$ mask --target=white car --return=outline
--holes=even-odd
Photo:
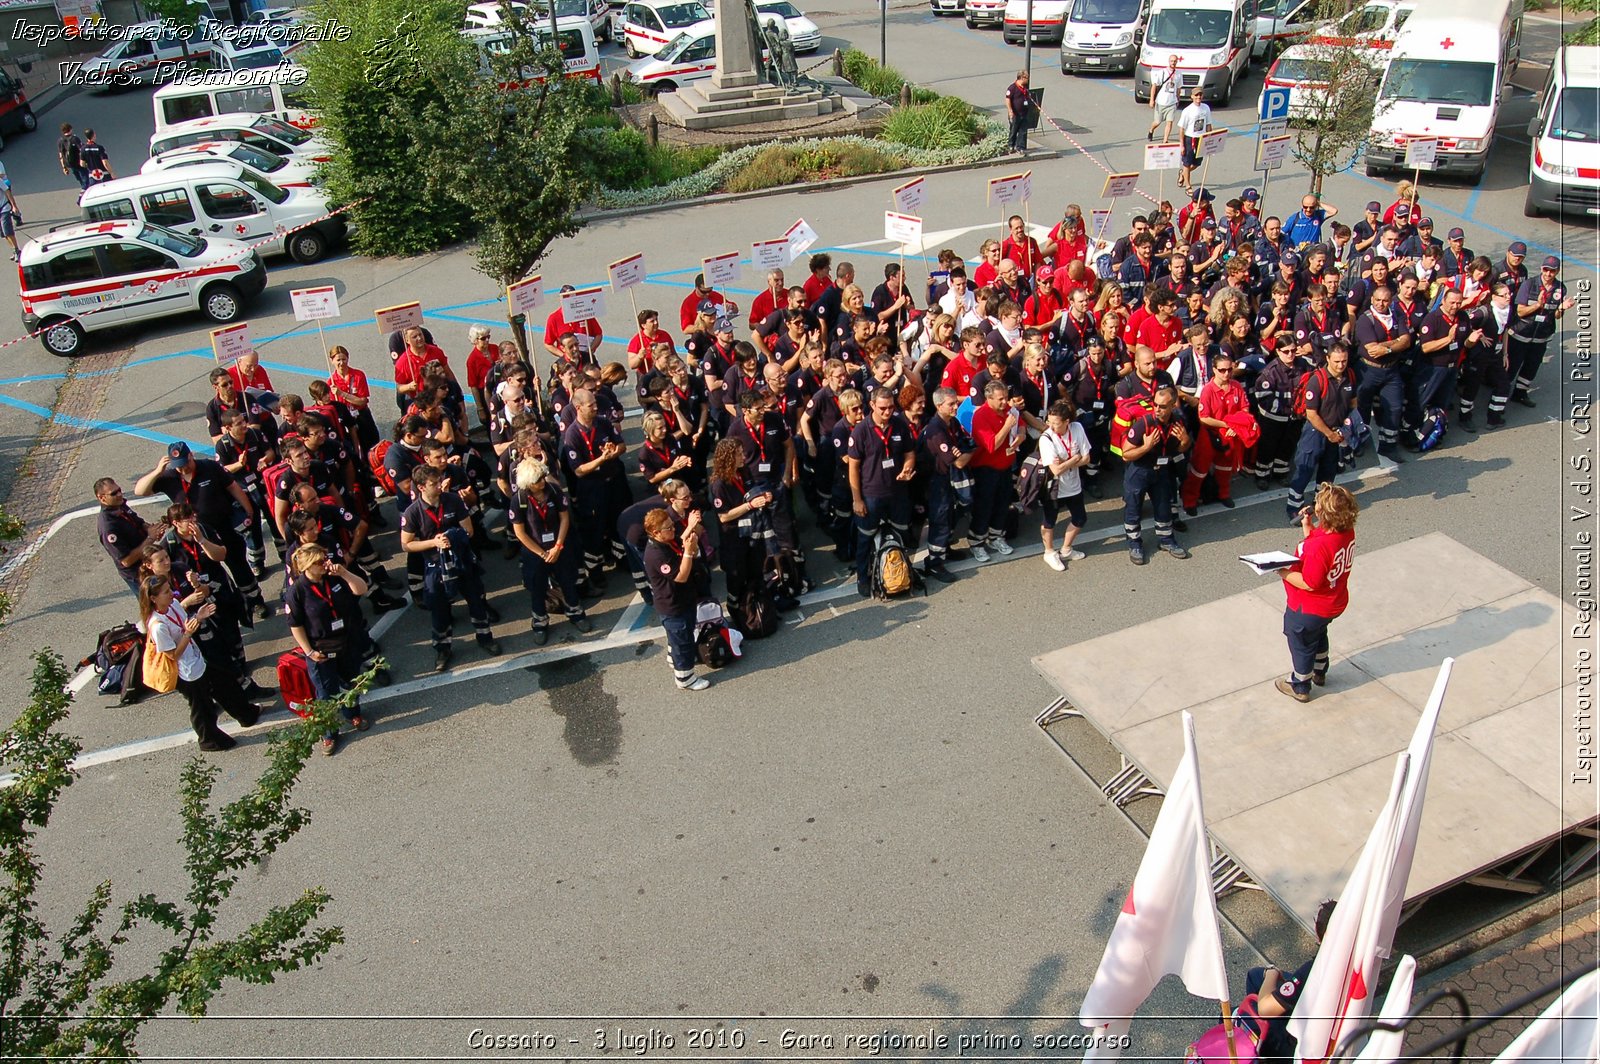
[[[709,11],[697,0],[631,0],[612,16],[612,38],[621,40],[629,59],[655,55],[680,32],[698,23],[712,19]]]
[[[182,167],[221,162],[232,163],[261,177],[282,188],[312,187],[316,168],[314,164],[297,157],[284,157],[241,142],[218,141],[201,143],[169,151],[151,158],[142,165],[140,173],[150,173]]]
[[[636,83],[649,94],[656,94],[675,91],[685,85],[709,79],[716,69],[715,21],[705,21],[680,33],[656,54],[630,63],[622,72],[624,79]]]
[[[267,7],[250,13],[246,21],[247,26],[257,24],[269,26],[278,25],[297,26],[305,21],[306,15],[300,8],[288,7]]]
[[[770,25],[780,19],[784,22],[796,53],[814,52],[820,47],[821,37],[819,27],[787,0],[757,0],[756,9],[764,25]]]
[[[968,28],[975,28],[980,25],[1003,26],[1006,4],[1006,0],[966,0],[965,9],[965,22]]]
[[[207,142],[222,141],[241,142],[280,156],[295,158],[315,164],[332,160],[331,146],[317,134],[307,132],[270,116],[251,114],[224,114],[175,124],[152,135],[149,148],[151,156]]]
[[[194,238],[134,219],[64,226],[22,246],[19,265],[23,326],[31,333],[37,331],[47,351],[66,358],[82,352],[86,333],[141,320],[198,310],[217,323],[233,322],[243,314],[247,301],[262,292],[268,279],[259,255],[238,240],[210,238]]]
[[[498,28],[507,22],[505,8],[509,7],[521,20],[536,22],[549,20],[549,8],[543,1],[531,5],[513,0],[504,3],[491,0],[469,5],[463,27],[468,30]],[[558,20],[581,19],[588,21],[597,40],[609,40],[612,35],[612,25],[606,0],[556,0],[556,15]]]
[[[504,8],[510,8],[518,16],[524,19],[528,17],[528,5],[510,0],[503,4],[497,0],[490,2],[480,2],[468,6],[464,22],[464,29],[483,29],[500,27],[506,20]]]
[[[1290,123],[1314,118],[1324,109],[1332,61],[1324,54],[1325,50],[1317,46],[1298,44],[1285,49],[1277,58],[1265,76],[1264,89],[1275,87],[1287,88],[1291,91],[1288,116]]]
[[[965,8],[965,0],[929,0],[932,12],[936,17],[946,14],[962,14]]]
[[[1274,57],[1285,48],[1306,40],[1315,25],[1313,20],[1324,6],[1323,0],[1264,0],[1257,8],[1255,20],[1256,43],[1252,55],[1253,61]]]
[[[1373,65],[1380,67],[1387,61],[1387,51],[1391,49],[1399,33],[1416,9],[1415,0],[1369,0],[1365,4],[1334,21],[1321,24],[1312,30],[1308,43],[1358,45],[1375,50]]]

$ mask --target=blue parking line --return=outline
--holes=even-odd
[[[156,443],[164,447],[179,438],[172,434],[159,434],[139,427],[118,422],[83,418],[57,413],[53,414],[49,409],[40,405],[0,394],[0,404],[35,414],[45,420],[72,427],[126,435]],[[210,441],[184,440],[197,454],[210,455],[214,453]]]

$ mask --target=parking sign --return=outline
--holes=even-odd
[[[1259,118],[1264,121],[1276,119],[1284,119],[1288,117],[1290,102],[1290,88],[1281,86],[1271,86],[1263,89],[1259,103]]]

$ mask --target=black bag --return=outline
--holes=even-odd
[[[709,623],[702,626],[696,640],[696,652],[700,663],[711,668],[721,668],[731,664],[734,659],[725,625]]]
[[[99,633],[95,652],[79,662],[79,668],[92,665],[101,678],[96,686],[100,694],[108,696],[119,695],[119,705],[138,703],[142,696],[142,658],[144,636],[133,623],[125,623]]]
[[[749,588],[737,603],[730,603],[729,613],[733,624],[747,639],[762,639],[773,635],[781,626],[781,614],[773,598],[764,588]]]
[[[763,564],[763,585],[781,612],[797,608],[799,597],[809,590],[809,582],[795,553],[785,550],[767,555]]]
[[[1014,506],[1019,513],[1026,512],[1034,507],[1047,490],[1054,491],[1054,479],[1036,452],[1024,459],[1017,475]]]

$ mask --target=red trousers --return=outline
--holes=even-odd
[[[1191,450],[1188,472],[1181,493],[1182,505],[1189,508],[1197,507],[1202,484],[1209,473],[1215,474],[1219,499],[1231,498],[1231,477],[1241,466],[1244,447],[1238,436],[1225,436],[1220,447],[1214,444],[1212,430],[1201,426]]]

